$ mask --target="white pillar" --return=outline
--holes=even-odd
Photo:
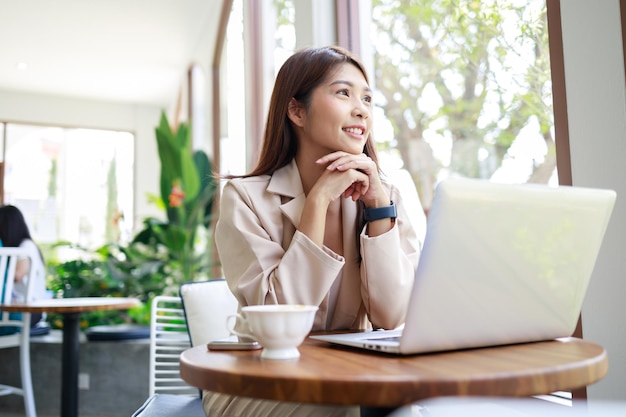
[[[294,0],[295,9],[296,13],[295,17],[296,37],[296,49],[312,46],[323,46],[336,44],[336,31],[335,0]]]
[[[626,304],[623,299],[626,292],[626,257],[624,253],[626,246],[626,126],[626,98],[619,0],[609,0],[590,2],[586,0],[561,0],[561,13],[570,147],[573,185],[615,189],[618,197],[594,271],[582,311],[583,338],[600,344],[607,350],[609,361],[608,376],[588,388],[590,415],[595,415],[591,408],[597,400],[626,400],[626,335],[623,322],[626,317]]]

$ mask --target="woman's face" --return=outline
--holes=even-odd
[[[370,133],[372,126],[372,92],[363,75],[357,67],[351,64],[345,63],[340,66],[321,84],[313,90],[309,109],[302,112],[302,117],[297,124],[301,127],[299,131],[300,148],[306,152],[317,158],[335,151],[342,151],[354,154],[362,154],[366,140]]]

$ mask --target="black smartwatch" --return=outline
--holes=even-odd
[[[370,222],[382,219],[389,218],[395,220],[397,216],[396,205],[392,200],[391,205],[382,207],[374,208],[364,208],[364,217],[366,222]]]

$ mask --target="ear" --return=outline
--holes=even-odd
[[[289,102],[287,112],[288,117],[295,125],[299,127],[303,127],[305,119],[305,110],[296,99],[292,97]]]

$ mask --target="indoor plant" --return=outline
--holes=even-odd
[[[159,196],[149,196],[165,213],[165,219],[147,218],[143,220],[143,227],[128,244],[109,243],[92,252],[84,250],[82,258],[63,262],[48,262],[50,270],[48,288],[58,296],[128,296],[140,298],[144,308],[128,311],[116,311],[94,314],[85,314],[83,327],[99,324],[113,324],[127,322],[147,324],[149,320],[149,303],[155,295],[176,295],[181,284],[188,281],[209,279],[213,263],[211,229],[212,213],[216,187],[210,160],[204,151],[192,149],[189,124],[181,123],[173,130],[166,117],[162,112],[159,125],[155,129],[158,151],[161,164]],[[58,245],[69,245],[66,241]]]

